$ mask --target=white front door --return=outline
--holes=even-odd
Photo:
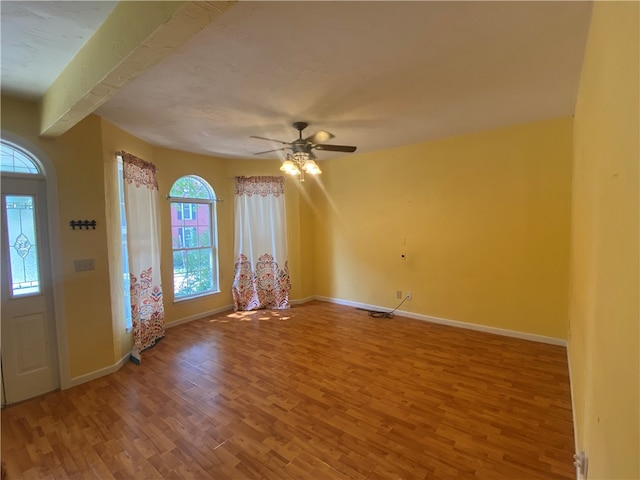
[[[5,403],[10,404],[57,389],[59,385],[55,323],[54,323],[46,214],[46,190],[44,179],[16,178],[3,175],[1,186],[2,195],[1,296],[1,351],[3,390]]]

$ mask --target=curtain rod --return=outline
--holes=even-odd
[[[167,195],[164,195],[163,197],[168,200],[177,199],[185,200],[185,199],[184,197],[179,197]],[[224,200],[220,198],[215,198],[213,199],[207,199],[209,200],[220,203],[224,202]],[[199,199],[186,199],[187,200],[201,200]]]

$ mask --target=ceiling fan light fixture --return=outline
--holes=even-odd
[[[288,158],[289,159],[285,160],[280,168],[280,170],[290,175],[296,175],[300,173],[300,169],[299,168],[292,160]]]
[[[312,175],[316,175],[322,173],[317,164],[314,160],[310,159],[307,159],[303,165],[302,169],[307,173]]]
[[[319,167],[308,152],[293,152],[295,153],[288,154],[280,169],[286,173],[292,175],[300,175],[300,181],[304,181],[304,177],[305,173],[316,175],[321,173]]]
[[[309,125],[305,122],[295,122],[291,125],[298,131],[298,139],[291,142],[282,141],[259,136],[250,136],[254,138],[279,143],[286,146],[281,148],[259,152],[255,153],[257,155],[290,149],[292,153],[288,153],[280,168],[280,170],[290,175],[299,175],[299,179],[302,183],[306,172],[311,175],[317,175],[322,173],[314,159],[316,158],[312,151],[313,149],[347,153],[355,152],[357,147],[344,145],[333,145],[321,143],[334,137],[334,135],[325,131],[320,131],[309,137],[305,138],[302,137],[302,131]]]

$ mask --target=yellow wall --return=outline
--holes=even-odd
[[[579,91],[574,124],[574,161],[571,252],[570,338],[569,349],[574,397],[578,450],[584,450],[589,458],[589,479],[640,479],[640,411],[639,278],[639,132],[639,52],[640,34],[639,30],[640,6],[637,2],[596,2],[594,6]]]
[[[29,102],[2,97],[2,129],[18,136],[42,150],[49,158],[55,167],[57,178],[60,235],[64,290],[64,320],[67,326],[68,349],[71,378],[96,371],[114,363],[113,354],[114,349],[111,325],[111,309],[109,292],[108,255],[105,231],[105,197],[101,148],[100,118],[92,116],[57,139],[39,139],[39,116],[37,106]],[[97,220],[97,230],[72,230],[69,226],[70,220]],[[74,259],[95,259],[95,271],[74,272]]]
[[[572,120],[564,118],[452,138],[378,152],[343,157],[322,163],[324,190],[316,194],[315,254],[316,294],[388,308],[397,305],[396,290],[413,292],[413,301],[403,304],[402,311],[565,339],[568,330],[567,308],[572,141]]]
[[[304,183],[293,181],[294,185],[298,187],[299,197],[299,224],[298,253],[300,272],[297,277],[296,290],[297,295],[294,299],[303,300],[308,299],[316,294],[315,281],[314,254],[315,243],[314,242],[314,232],[315,218],[312,206],[313,205],[311,196],[315,190],[319,178],[308,176]]]

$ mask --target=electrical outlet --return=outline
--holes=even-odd
[[[410,302],[412,299],[412,292],[407,292],[406,297]]]
[[[399,289],[396,293],[396,297],[397,299],[401,299],[402,297],[402,291],[400,290]]]
[[[577,468],[578,478],[585,479],[587,478],[588,464],[588,459],[585,452],[581,451],[580,453],[573,456],[574,460],[574,466]]]

